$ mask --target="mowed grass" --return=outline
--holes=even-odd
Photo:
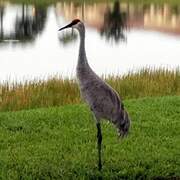
[[[63,79],[62,77],[55,75],[57,76],[50,76],[48,80],[41,80],[27,81],[23,83],[16,83],[18,82],[9,83],[9,81],[0,83],[0,111],[12,111],[25,109],[29,109],[41,107],[47,107],[64,105],[71,104],[78,104],[82,102],[81,99],[77,82],[75,79]],[[138,97],[155,96],[180,95],[180,69],[178,68],[174,70],[169,70],[165,68],[156,69],[150,68],[145,68],[135,72],[131,71],[123,76],[117,75],[112,75],[103,77],[119,94],[123,99],[140,98]]]
[[[103,163],[103,167],[102,172],[98,172],[97,167],[96,132],[96,127],[89,110],[86,105],[69,105],[60,107],[48,108],[43,108],[39,109],[14,112],[0,112],[0,179],[27,179],[120,179],[139,179],[180,178],[180,100],[180,96],[145,98],[130,100],[125,100],[125,105],[129,112],[132,119],[132,124],[129,136],[125,140],[118,139],[116,132],[113,126],[105,121],[102,122],[103,142],[103,151],[102,155]]]

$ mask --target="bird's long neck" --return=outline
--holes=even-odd
[[[77,64],[78,68],[83,67],[84,69],[84,66],[88,66],[88,63],[86,55],[85,46],[85,29],[84,24],[80,30],[79,29],[80,39],[79,53],[78,62],[78,66]]]

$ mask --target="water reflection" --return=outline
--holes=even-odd
[[[65,31],[61,33],[58,37],[60,44],[63,44],[65,46],[69,44],[71,44],[71,43],[76,41],[78,36],[77,33],[78,32],[75,32],[72,28],[71,32],[69,31]]]
[[[84,2],[78,4],[74,2],[59,2],[51,6],[38,6],[34,4],[23,4],[19,5],[6,3],[0,3],[0,81],[7,79],[7,77],[18,79],[32,79],[36,77],[41,77],[43,78],[49,74],[59,73],[64,77],[73,77],[75,74],[75,67],[79,44],[77,40],[78,36],[70,31],[58,33],[58,29],[75,18],[80,18],[85,22],[86,28],[86,52],[90,64],[98,75],[113,73],[124,74],[130,69],[135,69],[151,65],[155,67],[166,66],[176,67],[180,65],[179,61],[180,57],[179,51],[180,47],[180,5],[160,4],[148,4],[117,1],[113,2],[90,3]],[[111,41],[117,42],[112,45]],[[125,41],[128,43],[123,43]]]
[[[3,40],[3,33],[4,35],[3,26],[3,20],[4,12],[4,8],[1,4],[0,7],[0,43],[2,38]]]
[[[29,16],[27,12],[28,12],[28,6],[23,4],[22,7],[22,15],[21,17],[16,19],[15,26],[15,33],[10,35],[13,39],[17,39],[23,41],[29,41],[34,40],[36,35],[42,32],[42,31],[44,27],[45,21],[46,23],[46,18],[47,14],[46,13],[46,9],[39,7],[34,6],[33,9],[33,16]]]
[[[128,26],[128,29],[138,28],[142,28],[148,30],[152,30],[180,35],[180,5],[175,5],[171,6],[166,3],[162,5],[152,4],[136,4],[124,2],[116,1],[113,3],[97,3],[89,4],[84,2],[82,3],[58,3],[55,5],[56,9],[56,16],[63,16],[66,20],[70,21],[74,18],[79,18],[85,21],[86,24],[91,27],[96,28],[101,36],[106,37],[107,40],[118,42],[120,41],[124,41],[127,39],[126,32]],[[14,8],[8,9],[8,5],[4,3],[0,5],[0,44],[11,42],[22,43],[32,42],[36,39],[37,35],[43,31],[47,18],[47,7],[43,6],[31,5],[23,4],[20,6],[14,6]],[[7,34],[4,26],[9,19],[4,17],[12,10],[16,11],[14,15],[13,29]],[[64,45],[76,39],[76,35],[71,36],[71,34],[64,34],[64,36],[59,37],[59,42],[64,44]]]
[[[13,31],[12,31],[9,33],[4,33],[4,25],[3,27],[4,21],[4,7],[1,7],[0,9],[0,13],[1,18],[0,20],[1,22],[0,35],[1,33],[0,40],[1,43],[14,42],[18,43],[16,42],[26,43],[33,42],[38,34],[39,34],[43,31],[45,24],[47,15],[47,11],[46,8],[39,7],[34,5],[35,6],[30,6],[22,3],[20,11],[18,8],[18,13],[21,12],[20,15],[16,14]]]
[[[112,34],[115,38],[117,32],[121,32],[120,34],[124,39],[126,36],[122,34],[123,30],[123,26],[126,30],[126,26],[131,29],[140,28],[151,31],[154,30],[159,32],[168,33],[175,35],[180,35],[180,4],[173,5],[166,3],[162,4],[144,3],[137,3],[116,1],[115,3],[109,2],[111,3],[97,3],[87,4],[89,3],[77,4],[72,2],[68,3],[56,3],[56,10],[60,16],[64,16],[67,21],[71,21],[73,19],[78,17],[84,20],[85,23],[91,27],[96,28],[100,32],[105,34],[108,30],[108,26],[113,27],[109,33],[106,34]],[[113,24],[111,26],[110,20],[112,20]]]
[[[100,31],[101,35],[106,37],[107,40],[111,40],[117,42],[120,40],[125,41],[126,39],[125,31],[127,28],[127,13],[125,12],[121,12],[120,3],[121,2],[117,1],[114,4],[114,6],[112,12],[111,9],[108,7],[104,15],[104,21],[103,26],[102,26]]]

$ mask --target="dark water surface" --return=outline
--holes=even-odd
[[[29,5],[25,4],[12,4],[4,1],[0,3],[0,81],[10,79],[23,80],[21,79],[45,78],[49,75],[58,73],[65,77],[73,77],[75,74],[75,69],[77,61],[79,43],[79,39],[77,33],[72,31],[58,32],[59,27],[63,26],[70,22],[73,18],[80,18],[85,22],[86,28],[86,50],[90,65],[99,75],[106,74],[122,74],[126,73],[130,70],[135,70],[145,66],[175,68],[180,65],[180,5],[173,6],[167,3],[162,5],[152,4],[138,4],[120,2],[106,3],[86,3],[82,4],[72,3],[57,3],[46,7],[33,4]]]

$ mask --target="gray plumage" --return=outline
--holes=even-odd
[[[123,136],[127,134],[129,128],[130,122],[128,114],[125,110],[122,102],[119,96],[115,90],[111,88],[108,84],[98,77],[91,68],[88,63],[85,51],[85,29],[84,24],[80,21],[78,28],[77,28],[79,32],[80,36],[80,41],[79,54],[77,68],[76,67],[78,81],[79,81],[80,90],[83,98],[89,105],[95,116],[97,121],[100,121],[101,118],[106,119],[112,122],[118,129],[119,133]]]
[[[98,133],[97,131],[98,143],[98,150],[99,162],[98,166],[100,171],[102,167],[101,160],[101,147],[102,137],[100,124],[100,120],[102,119],[106,119],[113,123],[116,127],[120,136],[124,136],[127,135],[130,125],[130,120],[129,116],[127,112],[124,108],[124,106],[117,92],[105,82],[98,76],[96,74],[91,68],[88,63],[85,50],[85,29],[84,24],[79,20],[77,19],[73,21],[68,25],[60,29],[61,30],[70,27],[72,27],[78,30],[80,37],[80,42],[78,62],[77,64],[76,71],[77,76],[82,97],[86,101],[94,115],[96,122]]]

